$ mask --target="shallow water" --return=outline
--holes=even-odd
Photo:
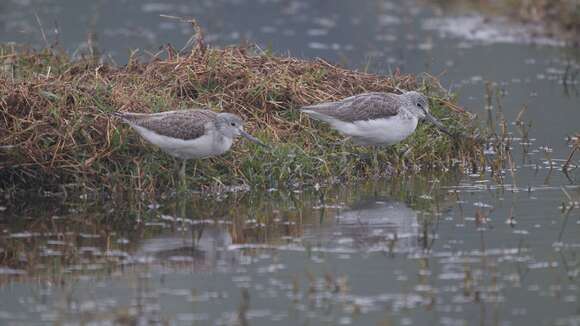
[[[514,121],[525,105],[524,121],[532,123],[528,134],[510,123],[514,138],[514,177],[508,169],[501,185],[484,173],[461,177],[422,175],[400,180],[384,180],[297,190],[234,194],[205,198],[91,201],[43,199],[0,200],[0,321],[7,324],[68,322],[204,324],[312,324],[517,325],[521,324],[572,325],[580,324],[580,304],[578,300],[580,234],[578,170],[566,177],[559,169],[570,150],[566,137],[580,131],[580,101],[578,97],[578,52],[557,40],[534,37],[528,30],[505,21],[486,23],[479,17],[459,12],[447,15],[436,9],[404,1],[205,1],[201,2],[105,1],[7,1],[0,4],[0,40],[44,44],[33,12],[37,13],[49,42],[55,38],[53,21],[58,21],[60,43],[72,51],[81,48],[89,30],[97,33],[100,48],[122,63],[130,46],[155,52],[161,43],[185,44],[190,35],[190,27],[158,15],[195,16],[207,30],[207,40],[220,46],[249,40],[276,51],[304,57],[320,57],[376,72],[430,73],[441,78],[443,85],[458,93],[460,104],[485,119],[489,112],[498,113],[496,98],[486,107],[486,82],[492,82],[502,93],[501,110],[509,122]]]
[[[0,319],[16,323],[21,321],[64,322],[169,322],[173,324],[186,324],[196,321],[209,324],[249,324],[270,325],[274,320],[290,324],[367,324],[381,322],[399,324],[468,324],[475,319],[481,324],[565,324],[577,322],[580,224],[577,214],[561,212],[555,204],[564,200],[561,189],[546,188],[515,192],[467,181],[457,184],[456,180],[417,177],[412,179],[390,180],[291,192],[231,194],[216,200],[201,198],[165,201],[139,208],[139,204],[127,206],[124,202],[106,203],[104,211],[88,203],[57,205],[49,202],[39,210],[24,208],[8,208],[3,215],[3,247],[9,255],[16,251],[20,255],[6,260],[13,267],[0,269]],[[580,199],[580,189],[571,185],[566,189],[576,202]]]

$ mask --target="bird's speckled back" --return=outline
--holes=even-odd
[[[314,113],[320,115],[324,115],[341,121],[348,122],[386,118],[394,116],[398,114],[401,106],[406,103],[397,95],[389,93],[372,92],[355,95],[336,102],[331,102],[308,106],[301,108],[307,113]]]
[[[161,135],[184,140],[190,140],[198,138],[206,133],[206,125],[210,122],[214,122],[218,114],[209,110],[193,109],[187,110],[169,111],[152,114],[128,113],[118,113],[117,115],[126,121],[130,124],[142,127]]]

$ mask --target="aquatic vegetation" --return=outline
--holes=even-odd
[[[572,161],[576,152],[580,150],[580,134],[575,135],[577,136],[571,137],[570,141],[570,145],[572,149],[567,159],[563,165],[563,170],[568,170],[570,167]]]
[[[431,111],[452,130],[468,135],[475,132],[471,115],[454,105],[454,101],[433,77],[425,76],[419,79],[409,75],[380,76],[346,69],[319,59],[311,61],[273,55],[252,47],[211,48],[198,41],[190,52],[182,55],[170,47],[147,62],[142,62],[135,56],[130,56],[128,65],[121,67],[102,62],[91,56],[76,61],[55,49],[34,50],[7,46],[1,47],[0,102],[0,188],[18,190],[40,187],[52,191],[66,191],[70,189],[159,191],[175,184],[172,159],[141,140],[110,113],[115,111],[154,112],[203,106],[215,110],[235,113],[247,121],[247,130],[274,146],[272,150],[250,145],[236,145],[234,150],[223,156],[198,162],[196,166],[191,166],[197,173],[188,173],[188,183],[205,190],[242,184],[264,187],[276,187],[317,182],[331,179],[346,180],[360,177],[413,172],[420,170],[474,167],[484,160],[481,142],[471,137],[450,138],[428,124],[421,125],[412,137],[403,143],[380,152],[379,167],[370,163],[368,149],[357,149],[332,130],[301,115],[298,108],[308,104],[334,100],[362,92],[377,91],[395,92],[399,89],[417,89],[429,95]]]

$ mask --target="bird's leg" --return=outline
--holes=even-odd
[[[198,162],[196,159],[194,163],[193,176],[196,177],[197,175],[197,170]]]
[[[372,160],[373,158],[372,164],[375,171],[375,174],[377,174],[379,170],[378,150],[380,148],[377,146],[374,146],[370,147],[373,152],[372,155]]]
[[[411,149],[409,145],[408,144],[404,144],[402,149],[397,151],[399,164],[400,165],[402,170],[406,169],[405,160],[405,159],[410,151]]]
[[[179,159],[175,158],[174,157],[173,172],[173,177],[174,185],[176,185],[178,184],[180,180],[179,179],[180,166],[181,162]]]
[[[346,141],[343,140],[340,144],[341,158],[342,162],[341,166],[346,166],[348,161],[348,157],[349,153],[347,151],[347,145]]]
[[[179,173],[180,189],[181,192],[185,192],[185,191],[187,188],[186,169],[187,162],[184,158],[184,160],[182,160],[181,168]]]
[[[186,160],[182,160],[182,162],[180,172],[180,177],[184,179],[185,180],[186,169],[186,165],[187,161]]]
[[[399,156],[402,158],[406,157],[410,149],[410,146],[408,144],[404,144],[399,152]]]

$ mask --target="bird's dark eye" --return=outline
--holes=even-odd
[[[231,126],[236,126],[236,123],[235,122],[231,122]]]
[[[417,103],[417,106],[420,108],[422,108],[422,104],[421,103]]]

